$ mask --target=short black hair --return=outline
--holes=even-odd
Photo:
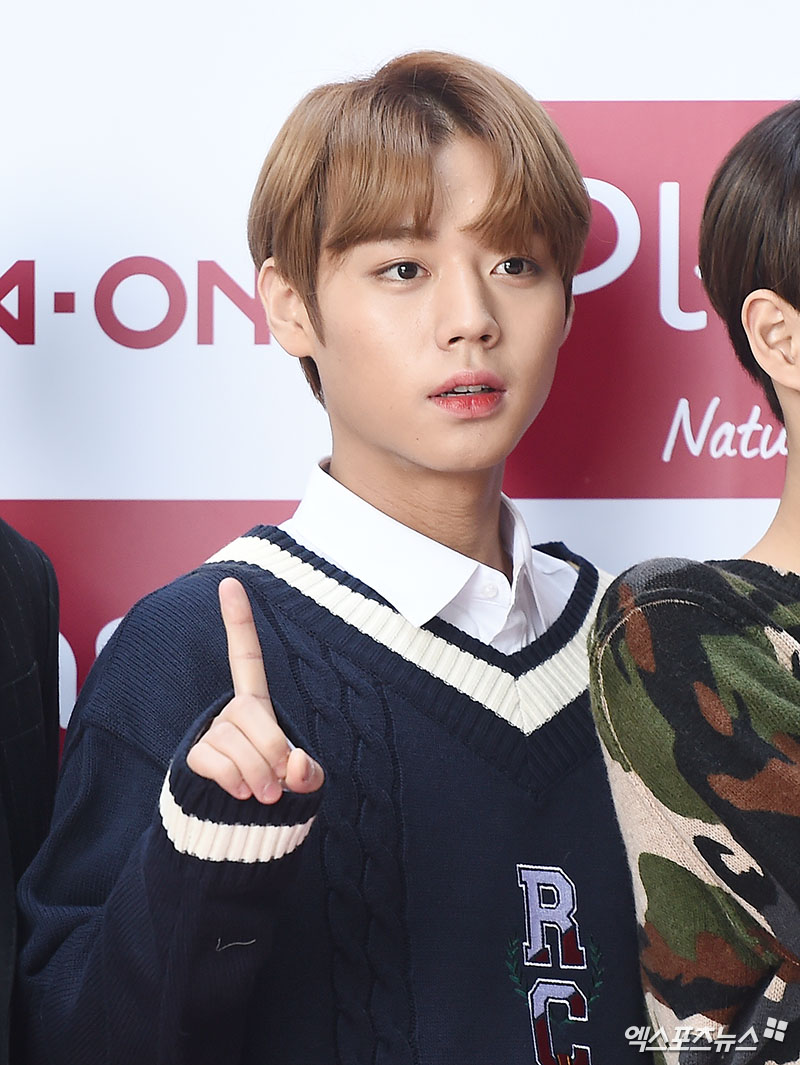
[[[746,295],[759,288],[770,289],[796,309],[800,308],[800,102],[795,101],[766,116],[743,136],[727,155],[713,178],[706,199],[701,226],[699,263],[702,279],[713,306],[726,325],[735,353],[748,374],[761,385],[773,413],[783,423],[783,412],[771,379],[754,358],[740,317]]]

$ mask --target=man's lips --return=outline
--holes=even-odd
[[[505,385],[501,378],[489,372],[464,371],[452,376],[429,394],[429,398],[478,395],[495,392],[500,393],[505,391]]]
[[[441,384],[429,397],[437,407],[459,418],[474,419],[491,414],[501,403],[506,391],[504,381],[490,372],[460,372]]]

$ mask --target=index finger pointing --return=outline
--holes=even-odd
[[[220,608],[227,638],[228,657],[235,696],[251,695],[265,702],[271,711],[271,704],[262,651],[255,625],[248,595],[241,583],[236,578],[226,577],[220,582],[219,589]]]

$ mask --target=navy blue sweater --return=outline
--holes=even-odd
[[[22,963],[31,1062],[125,1065],[263,1065],[513,1065],[517,1063],[621,1065],[634,1060],[625,1029],[640,1022],[635,926],[627,869],[588,705],[585,640],[598,592],[598,572],[580,559],[577,585],[561,617],[543,636],[516,654],[504,655],[436,619],[419,630],[372,591],[271,527],[258,527],[193,572],[140,602],[125,619],[89,676],[70,725],[52,832],[21,888],[26,937]],[[315,756],[327,772],[323,791],[306,797],[286,793],[275,806],[234,799],[186,767],[188,748],[232,694],[216,588],[228,573],[240,577],[249,591],[276,711],[286,732]]]

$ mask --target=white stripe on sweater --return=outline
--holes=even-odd
[[[392,609],[348,588],[272,542],[259,537],[246,536],[238,538],[208,559],[208,563],[245,562],[269,571],[333,614],[430,674],[488,708],[528,736],[582,693],[588,684],[587,636],[600,599],[611,578],[601,573],[598,590],[591,608],[575,636],[549,659],[517,679],[498,666],[486,662],[428,631],[417,627]]]
[[[246,863],[266,862],[283,857],[298,847],[306,837],[313,822],[313,817],[304,823],[284,826],[245,824],[232,825],[201,819],[184,811],[174,798],[170,789],[168,772],[161,790],[159,805],[162,822],[168,838],[179,853],[189,854],[201,859],[219,862],[226,861]]]

